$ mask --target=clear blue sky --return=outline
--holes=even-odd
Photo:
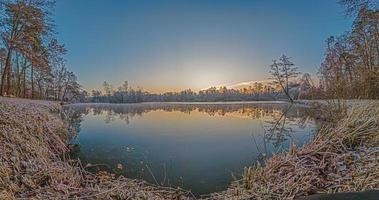
[[[78,75],[80,83],[87,89],[99,88],[104,79],[117,86],[127,79],[132,86],[140,86],[147,90],[155,92],[188,88],[199,89],[214,85],[227,84],[246,81],[267,79],[270,62],[284,53],[291,57],[302,72],[315,73],[323,58],[326,38],[331,35],[339,35],[350,29],[351,19],[344,18],[343,9],[333,0],[188,0],[89,0],[58,0],[54,18],[57,25],[58,37],[68,48],[68,67]]]

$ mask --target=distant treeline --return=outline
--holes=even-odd
[[[132,87],[128,87],[128,83],[126,80],[124,84],[116,89],[110,84],[104,81],[102,90],[92,90],[90,95],[87,92],[87,96],[83,96],[79,99],[81,102],[104,103],[126,103],[149,102],[198,102],[225,101],[243,101],[266,100],[272,100],[285,99],[287,98],[280,89],[280,88],[262,84],[258,82],[248,87],[240,89],[229,89],[225,87],[211,87],[208,89],[197,92],[190,89],[188,89],[178,92],[168,92],[160,94],[155,94],[144,91],[141,89],[133,89]],[[291,83],[291,94],[296,98],[298,95],[299,83]]]
[[[352,98],[375,99],[379,99],[379,11],[374,1],[368,0],[340,0],[339,3],[346,8],[346,17],[354,17],[352,29],[339,37],[329,37],[326,42],[327,46],[324,60],[319,69],[318,77],[319,83],[314,85],[310,74],[306,73],[299,78],[299,73],[295,64],[291,62],[289,57],[282,55],[278,60],[274,60],[270,68],[270,73],[273,80],[271,85],[264,85],[257,82],[252,86],[240,89],[229,89],[225,87],[216,88],[212,87],[206,90],[195,92],[190,89],[184,90],[180,92],[169,92],[161,94],[153,94],[137,89],[129,88],[127,82],[116,90],[111,85],[104,81],[103,88],[104,94],[99,90],[93,90],[91,94],[81,99],[87,102],[100,102],[119,103],[142,102],[156,101],[160,102],[183,101],[240,101],[289,99],[291,101],[298,99],[347,99]]]
[[[51,17],[54,6],[54,1],[48,0],[0,0],[0,95],[65,101],[124,103],[162,101],[240,101],[288,99],[292,101],[296,99],[347,99],[352,98],[379,99],[379,15],[378,4],[373,0],[339,0],[340,4],[346,8],[346,16],[354,18],[352,29],[340,36],[328,38],[326,42],[326,51],[324,60],[319,68],[318,79],[320,83],[314,84],[310,75],[305,73],[299,79],[296,65],[290,61],[290,58],[284,55],[270,65],[270,74],[273,80],[272,85],[264,85],[257,83],[249,87],[241,89],[219,88],[212,87],[206,90],[195,92],[189,89],[178,92],[169,92],[161,94],[153,94],[142,90],[129,87],[127,82],[115,90],[109,83],[104,82],[102,90],[83,91],[75,74],[66,68],[64,56],[66,52],[64,45],[57,40],[54,29],[55,25]]]

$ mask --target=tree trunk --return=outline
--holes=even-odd
[[[4,63],[2,62],[0,62],[0,72],[1,76],[3,74],[3,70],[4,68],[3,67]],[[1,80],[2,76],[0,78],[0,88],[2,88],[2,81]],[[1,95],[1,94],[0,93],[0,95]]]
[[[27,97],[26,96],[26,67],[22,69],[24,70],[22,71],[23,75],[23,98]]]
[[[3,96],[5,81],[6,75],[5,77],[6,71],[6,67],[4,67],[4,69],[2,71],[1,81],[0,90],[0,96]]]
[[[33,78],[34,72],[34,68],[35,67],[31,66],[31,97],[33,100],[34,96],[34,76]]]
[[[67,89],[67,83],[66,86],[63,92],[61,99],[61,103],[65,102],[64,101],[64,99],[66,95]]]
[[[6,91],[7,95],[10,95],[11,87],[11,77],[12,79],[11,75],[12,73],[11,60],[10,63],[7,69],[7,89]],[[12,59],[10,55],[10,60]]]
[[[50,87],[48,83],[45,90],[45,95],[44,93],[45,99],[50,99],[47,97],[49,97],[48,93],[49,95],[49,91]]]
[[[16,81],[17,85],[16,83],[15,94],[18,98],[19,97],[21,92],[21,77],[20,68],[19,59],[19,55],[17,55],[16,60],[17,65],[16,70]]]
[[[43,87],[41,83],[41,80],[37,80],[38,90],[39,88],[39,93],[38,97],[39,99],[43,99],[44,98],[43,93]]]
[[[7,90],[6,88],[7,94],[9,91],[10,77],[7,77],[10,73],[8,72],[10,71],[9,69],[11,65],[11,61],[12,49],[9,49],[7,55],[4,70],[2,75],[1,82],[0,95],[4,96],[5,84],[5,79],[7,78]]]

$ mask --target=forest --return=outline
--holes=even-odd
[[[346,17],[354,17],[352,28],[344,34],[339,36],[331,36],[326,41],[326,51],[324,60],[320,67],[319,72],[321,83],[319,87],[326,97],[333,98],[379,99],[379,9],[373,5],[374,1],[362,0],[341,0],[340,3],[346,7]]]
[[[55,2],[48,0],[19,0],[15,1],[11,0],[2,0],[0,3],[0,33],[1,37],[0,44],[0,95],[25,98],[70,101],[80,94],[81,88],[76,75],[67,69],[64,57],[67,51],[64,45],[59,42],[56,36],[55,25],[52,16]]]
[[[116,88],[105,80],[99,90],[85,91],[79,83],[77,76],[66,67],[65,55],[67,51],[64,45],[57,40],[54,21],[52,19],[53,10],[55,3],[49,0],[1,0],[0,5],[1,14],[0,19],[1,30],[0,53],[0,95],[36,99],[58,100],[67,102],[128,103],[162,101],[240,101],[263,100],[277,100],[288,99],[292,101],[298,99],[379,99],[379,11],[370,0],[342,0],[338,2],[345,8],[347,18],[353,18],[353,26],[342,35],[327,38],[325,44],[325,57],[318,70],[317,77],[313,78],[309,73],[300,73],[290,57],[283,55],[277,60],[273,60],[272,65],[266,66],[271,76],[272,83],[266,85],[257,82],[253,85],[240,89],[221,87],[214,87],[196,92],[188,88],[179,92],[167,92],[160,94],[150,93],[141,88],[135,89],[129,86],[128,81]]]
[[[149,93],[140,89],[135,89],[131,87],[128,87],[128,83],[126,80],[124,84],[116,89],[112,85],[105,81],[102,90],[93,90],[90,96],[83,99],[86,102],[92,102],[97,103],[101,102],[110,103],[125,103],[148,102],[180,102],[203,101],[207,102],[214,101],[234,101],[269,100],[274,100],[283,97],[282,93],[271,86],[267,86],[257,82],[252,86],[240,89],[229,89],[224,86],[219,88],[211,87],[205,90],[201,90],[198,92],[188,89],[178,92],[167,92],[160,94]]]

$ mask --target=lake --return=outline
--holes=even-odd
[[[232,103],[151,103],[129,104],[76,104],[65,107],[66,114],[72,126],[78,133],[72,140],[76,147],[73,155],[79,158],[89,171],[105,170],[131,178],[141,178],[149,182],[167,186],[180,187],[192,191],[196,196],[224,190],[234,179],[240,179],[243,167],[262,161],[274,153],[286,151],[292,142],[300,146],[311,140],[317,128],[317,122],[311,118],[310,111],[307,107],[290,105],[282,102],[234,102]]]

